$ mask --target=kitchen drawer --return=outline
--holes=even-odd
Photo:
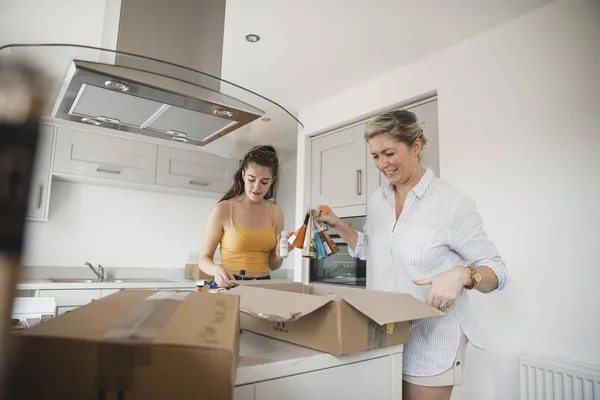
[[[74,310],[80,307],[81,306],[57,306],[56,309],[56,316],[58,316],[66,313],[67,312]]]
[[[156,184],[166,186],[185,188],[212,192],[225,193],[229,188],[231,184],[233,175],[237,169],[238,163],[237,159],[227,158],[203,152],[185,150],[163,146],[159,146],[156,176]]]
[[[124,289],[101,289],[101,297],[103,298],[118,292]]]
[[[255,393],[255,386],[256,385],[252,384],[250,385],[238,386],[234,387],[234,391],[233,400],[255,400],[254,391]]]
[[[155,184],[157,145],[63,128],[58,128],[56,142],[53,172],[122,181]]]
[[[67,306],[68,307],[78,307],[89,303],[93,300],[98,300],[101,296],[102,289],[92,289],[72,290],[68,289],[58,290],[50,290],[39,290],[38,297],[51,297],[55,299],[57,307]]]

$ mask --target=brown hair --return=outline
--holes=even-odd
[[[250,163],[251,163],[270,168],[273,176],[271,185],[264,198],[267,200],[273,197],[274,191],[278,182],[279,170],[279,163],[277,153],[274,147],[269,145],[260,145],[252,147],[246,154],[240,166],[233,176],[234,182],[232,186],[224,196],[219,200],[221,201],[230,199],[245,193],[245,186],[242,171],[245,171]]]
[[[376,136],[383,134],[388,134],[396,140],[411,146],[415,143],[417,139],[421,139],[423,147],[427,144],[427,138],[423,135],[423,130],[418,123],[418,119],[413,112],[406,110],[394,110],[380,115],[366,124],[364,136],[365,140],[367,141]]]

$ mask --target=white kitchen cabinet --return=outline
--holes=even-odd
[[[234,391],[233,400],[255,400],[255,385],[253,384],[248,384],[250,385],[239,386],[235,386]]]
[[[65,313],[66,312],[88,304],[94,300],[101,298],[102,294],[102,289],[67,289],[61,290],[43,289],[38,291],[37,297],[50,297],[54,298],[57,306],[56,311],[57,316]]]
[[[436,100],[424,104],[419,107],[424,115],[423,119],[420,123],[424,131],[425,138],[428,138],[428,143],[424,148],[422,154],[422,163],[431,167],[437,177],[440,176],[439,142],[438,115],[438,102]],[[415,112],[412,108],[411,111]]]
[[[330,206],[338,216],[364,215],[366,211],[367,188],[366,183],[366,157],[364,135],[364,123],[337,132],[313,139],[311,143],[311,190],[310,197],[312,206],[323,204]]]
[[[41,124],[35,162],[31,180],[30,195],[26,217],[29,221],[47,221],[49,205],[51,182],[52,178],[51,171],[55,130],[54,126],[45,124]]]
[[[53,172],[119,181],[155,184],[157,153],[158,145],[136,141],[97,134],[59,127],[57,133]]]
[[[101,289],[101,298],[111,295],[120,291],[124,289]]]
[[[374,399],[383,400],[402,400],[402,354],[398,353],[383,357],[305,373],[235,387],[233,400],[302,400],[306,399],[319,400],[339,399],[352,400]]]
[[[238,166],[238,159],[227,158],[208,153],[202,152],[185,150],[163,146],[158,146],[158,155],[156,177],[156,184],[159,185],[206,191],[212,192],[225,193],[229,188],[231,184],[233,176]]]
[[[301,400],[308,399],[317,400],[344,399],[348,400],[379,399],[400,400],[402,396],[402,358],[400,354],[345,365],[258,383],[254,384],[254,397],[249,397],[250,390],[246,387],[244,397],[240,396],[239,399],[270,400],[282,399],[291,400]]]

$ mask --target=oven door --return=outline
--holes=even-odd
[[[362,287],[366,287],[366,261],[361,260],[350,256],[348,246],[341,238],[332,236],[332,239],[339,248],[339,252],[329,257],[322,259],[310,259],[310,274],[309,278],[310,282],[314,282]]]

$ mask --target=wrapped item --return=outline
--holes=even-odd
[[[315,222],[316,226],[318,230],[318,232],[322,242],[323,243],[326,250],[327,256],[330,256],[339,252],[339,249],[335,243],[327,233],[326,233],[324,228],[316,221]],[[325,247],[326,244],[327,247]]]
[[[311,258],[311,245],[313,246],[312,251],[314,254],[314,238],[312,238],[312,213],[310,209],[308,212],[308,219],[305,232],[305,236],[302,251],[302,256],[306,258]]]
[[[308,221],[310,217],[310,209],[306,214],[303,225],[290,237],[289,242],[292,246],[296,248],[301,249],[304,247],[304,241],[307,227]]]
[[[313,220],[313,228],[315,245],[316,251],[316,255],[318,259],[323,259],[327,257],[328,255],[326,251],[325,250],[323,242],[320,236],[320,232],[318,230],[316,226],[317,222]]]
[[[302,257],[314,259],[314,258],[323,259],[337,253],[339,249],[325,231],[324,227],[315,219],[322,213],[326,213],[330,211],[329,207],[325,206],[312,209],[308,209],[302,226],[289,238],[288,242],[293,246],[302,250]]]

